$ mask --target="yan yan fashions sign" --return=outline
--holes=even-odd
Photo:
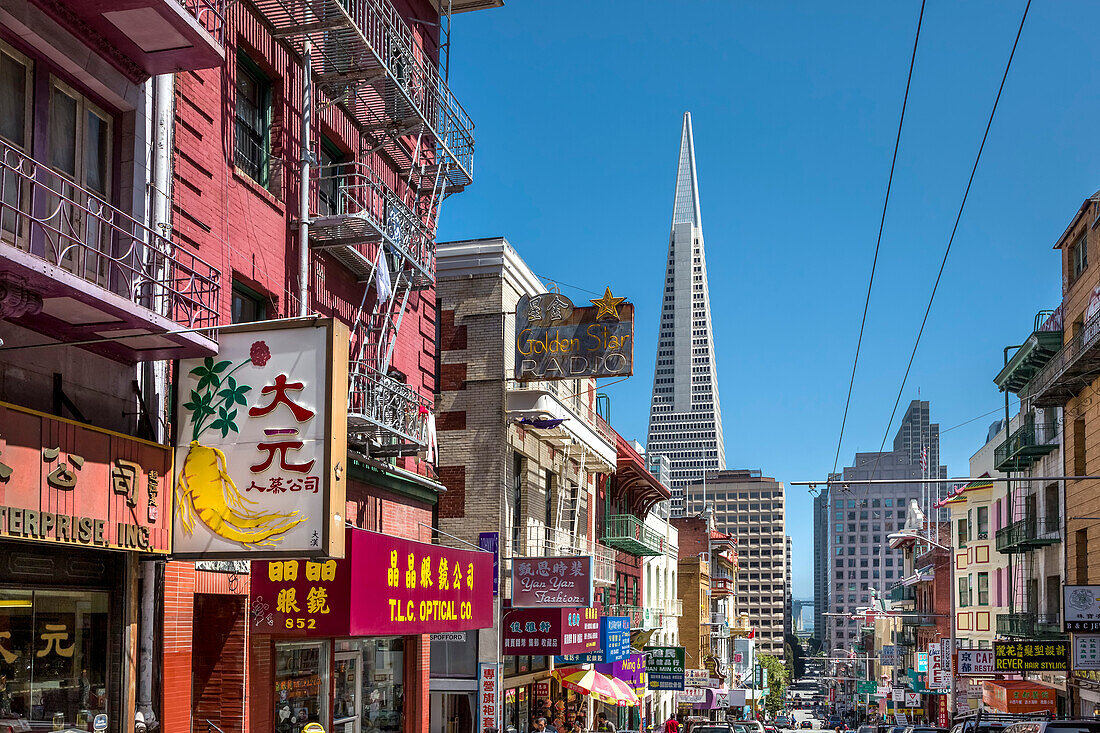
[[[252,559],[266,556],[343,557],[347,411],[347,328],[336,320],[320,319],[277,321],[221,330],[218,356],[204,359],[181,360],[178,374],[179,416],[176,462],[177,481],[173,541],[176,555]]]
[[[557,557],[512,558],[512,606],[517,607],[540,608],[566,608],[589,607],[593,605],[593,556],[559,556]]]
[[[351,528],[346,530],[347,558],[339,559],[255,561],[251,565],[251,627],[254,633],[288,636],[348,636],[428,634],[485,628],[493,625],[492,560],[490,553],[439,546]]]

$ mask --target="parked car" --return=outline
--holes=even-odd
[[[1044,721],[1030,721],[1013,723],[1003,729],[1003,733],[1100,733],[1100,720],[1046,720]]]
[[[799,726],[800,729],[814,729],[813,719],[806,719],[801,722]]]
[[[732,726],[725,724],[710,724],[706,725],[698,725],[692,728],[691,729],[691,733],[737,733]]]
[[[947,733],[947,729],[928,726],[910,726],[905,729],[904,733]]]
[[[864,725],[858,728],[857,733],[877,733],[875,726]]]

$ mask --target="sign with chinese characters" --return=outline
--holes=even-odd
[[[660,646],[647,646],[642,650],[646,653],[649,686],[648,690],[672,690],[681,691],[685,689],[685,660],[686,652],[684,647]]]
[[[709,671],[705,669],[685,669],[685,686],[688,688],[703,688],[708,687]]]
[[[893,645],[882,645],[880,652],[880,664],[883,666],[897,666],[898,661],[897,652],[897,647]]]
[[[920,672],[928,672],[928,652],[918,652],[917,657],[916,670]]]
[[[501,706],[500,695],[501,685],[503,681],[500,673],[501,667],[498,663],[478,663],[478,733],[495,733],[501,729]]]
[[[512,608],[504,610],[502,626],[503,655],[507,656],[528,655],[555,655],[584,654],[594,652],[599,646],[599,617],[596,608]]]
[[[482,549],[493,553],[493,594],[498,596],[499,588],[499,532],[483,532],[479,534],[478,546]]]
[[[347,422],[348,328],[336,320],[320,318],[306,321],[261,323],[221,330],[218,356],[179,361],[176,505],[173,528],[174,553],[190,557],[257,558],[267,556],[343,556]]]
[[[993,711],[1012,714],[1040,712],[1044,711],[1055,712],[1057,704],[1055,688],[1026,680],[988,680],[983,683],[983,692],[982,699],[983,705]]]
[[[164,501],[171,501],[172,451],[161,445],[0,402],[0,538],[152,553],[170,552],[170,511],[161,511]]]
[[[575,307],[569,299],[559,293],[546,293],[522,296],[516,306],[515,377],[519,381],[575,379],[589,377],[627,377],[633,373],[634,306],[621,297],[614,297],[609,287],[602,298],[591,299],[592,307]]]
[[[593,605],[593,558],[589,556],[559,556],[553,557],[512,558],[512,603],[513,607],[548,608],[554,607],[565,608],[589,607]]]
[[[967,649],[957,650],[958,675],[990,675],[995,673],[995,655],[992,649]]]
[[[879,697],[888,698],[891,694],[891,688],[887,685],[878,685],[874,694]]]
[[[254,561],[251,565],[251,627],[254,633],[289,636],[344,636],[429,634],[492,627],[491,557],[487,553],[422,543],[349,527],[346,531],[347,558],[336,560],[290,560]]]
[[[1074,671],[1100,671],[1100,635],[1086,635],[1074,634],[1073,639],[1073,663],[1072,667]]]
[[[678,704],[687,705],[700,705],[704,703],[706,699],[706,688],[688,688],[675,694]]]
[[[643,698],[646,694],[647,684],[647,664],[646,655],[641,653],[629,654],[628,657],[612,663],[596,664],[594,668],[598,672],[606,676],[615,678],[627,683],[639,698]]]
[[[1067,643],[1063,641],[1042,642],[1036,641],[1002,642],[996,640],[993,644],[995,659],[995,673],[1020,672],[1060,671],[1067,669]]]
[[[631,626],[629,617],[611,616],[601,616],[599,620],[600,626],[600,647],[597,651],[586,654],[559,655],[555,660],[555,664],[604,663],[609,663],[627,659],[630,655],[630,634]]]
[[[950,637],[945,637],[940,639],[941,657],[941,664],[943,668],[943,673],[946,680],[950,680],[954,674],[953,666],[954,662],[954,656],[953,651],[958,651],[957,641],[954,650],[952,648],[952,641]],[[949,682],[944,684],[949,687]]]
[[[1100,632],[1100,586],[1076,585],[1065,585],[1063,589],[1064,626],[1066,632],[1083,633],[1093,633]]]

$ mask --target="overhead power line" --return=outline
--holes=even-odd
[[[1032,0],[1027,0],[1019,25],[985,129],[979,148],[977,152],[949,239],[925,310],[921,325],[914,343],[890,418],[879,449],[880,454],[888,437],[921,339],[959,226],[971,188],[999,103],[1027,17]]]
[[[879,253],[890,196],[910,88],[925,6],[925,0],[922,0],[913,46],[903,101],[899,118],[895,142],[874,252],[873,259],[851,373],[850,380],[834,462],[833,471],[835,473],[838,463],[854,384],[869,307],[869,303],[876,271]]]

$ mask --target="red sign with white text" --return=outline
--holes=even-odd
[[[503,625],[503,654],[507,656],[522,655],[559,655],[588,653],[600,649],[599,612],[594,608],[554,608],[540,609],[514,608],[505,611]]]
[[[346,530],[346,558],[341,560],[298,560],[252,561],[250,621],[254,632],[287,636],[345,636],[422,634],[485,628],[493,625],[493,554],[433,545],[357,529]]]

